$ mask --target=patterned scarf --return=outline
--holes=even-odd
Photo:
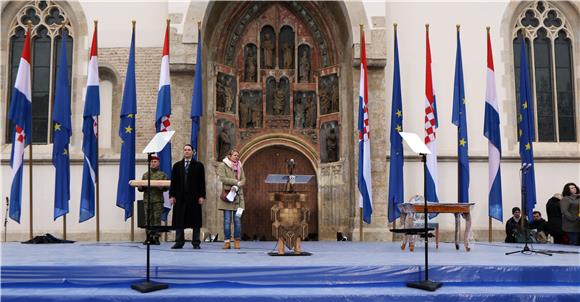
[[[233,162],[226,157],[222,160],[222,161],[235,172],[236,172],[237,177],[235,177],[239,180],[241,176],[242,165],[240,161],[234,162]]]

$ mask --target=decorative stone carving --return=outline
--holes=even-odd
[[[280,69],[294,69],[294,52],[295,38],[295,34],[291,26],[284,25],[280,30],[278,45],[279,45],[280,49],[278,56],[279,56],[279,61],[278,59]]]
[[[323,115],[331,113],[338,112],[339,110],[338,106],[339,102],[338,78],[336,74],[332,74],[330,75],[321,77],[319,87],[320,110],[320,114]]]
[[[339,160],[339,143],[338,122],[334,121],[323,123],[321,127],[321,142],[320,146],[321,162],[326,163],[331,162],[335,162]]]
[[[240,93],[239,116],[240,128],[258,128],[262,127],[263,114],[262,109],[262,97],[261,91],[255,91],[245,90]]]
[[[315,96],[315,92],[295,92],[294,95],[294,128],[298,129],[303,128],[315,128],[317,120],[317,113]]]
[[[217,77],[216,90],[216,110],[220,112],[231,113],[235,113],[235,106],[236,86],[236,82],[233,76],[225,74],[220,72]]]
[[[298,76],[300,84],[301,83],[306,83],[310,81],[310,68],[311,70],[310,52],[309,47],[306,45],[301,45],[299,48],[299,63],[298,72],[299,70]]]
[[[275,42],[275,34],[273,28],[269,26],[267,26],[262,29],[261,38],[261,52],[262,50],[261,57],[262,59],[261,64],[262,68],[271,69],[275,68],[275,49],[276,51]]]
[[[244,63],[244,82],[257,82],[257,65],[256,46],[252,44],[245,45],[244,52],[245,56]]]
[[[221,161],[228,153],[235,144],[235,131],[233,123],[229,121],[224,119],[220,119],[217,123],[216,132],[217,133],[216,138],[216,156],[217,156],[216,160]]]
[[[277,116],[289,114],[289,83],[288,78],[282,77],[277,84],[276,81],[273,77],[268,78],[266,87],[267,93],[267,110],[268,114]]]

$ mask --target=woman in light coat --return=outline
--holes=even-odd
[[[230,192],[232,189],[238,193],[232,202],[219,198],[218,203],[218,209],[223,211],[224,217],[224,235],[225,243],[223,249],[230,249],[231,231],[232,216],[234,221],[234,249],[240,249],[241,227],[241,214],[236,215],[236,212],[244,209],[245,205],[243,189],[245,185],[245,177],[241,162],[239,160],[239,152],[236,150],[230,150],[227,155],[218,166],[217,170],[217,174],[222,184],[222,192]]]

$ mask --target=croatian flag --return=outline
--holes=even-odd
[[[372,189],[371,166],[370,134],[369,129],[368,96],[367,69],[364,31],[361,31],[361,58],[360,73],[359,108],[358,128],[359,130],[359,150],[358,173],[359,205],[363,210],[363,221],[370,224],[372,212]]]
[[[495,76],[494,69],[492,49],[489,30],[487,31],[487,76],[485,106],[484,129],[484,135],[488,140],[488,164],[489,174],[488,197],[488,216],[494,218],[499,221],[503,221],[502,202],[501,173],[500,167],[501,151],[500,120],[496,92]]]
[[[9,217],[18,223],[20,223],[22,196],[23,163],[24,150],[31,142],[32,109],[31,98],[30,34],[30,29],[28,29],[26,36],[13,92],[12,92],[8,117],[14,124],[15,129],[12,146],[10,163],[12,170],[12,181],[10,195]]]
[[[80,208],[79,222],[83,222],[95,216],[95,201],[96,187],[98,168],[98,117],[100,113],[99,76],[98,72],[97,41],[97,27],[95,26],[90,54],[90,58],[88,70],[87,84],[83,117],[83,143],[82,148],[84,155],[83,171]]]
[[[425,144],[431,152],[426,158],[427,165],[426,182],[425,189],[426,187],[426,200],[430,202],[438,202],[437,185],[437,165],[436,142],[436,130],[438,126],[436,102],[436,98],[433,86],[433,82],[431,64],[431,57],[429,37],[429,32],[427,28],[426,35],[426,69],[425,92],[426,96],[425,103]]]
[[[156,113],[156,119],[155,124],[156,128],[156,132],[163,132],[171,130],[170,116],[171,114],[171,99],[170,80],[169,57],[169,24],[167,24],[163,49],[161,65],[159,86]],[[171,148],[171,143],[169,142],[162,151],[157,153],[160,160],[160,170],[164,172],[169,179],[171,176],[172,163]],[[162,221],[167,221],[168,214],[171,209],[171,204],[169,198],[169,193],[167,190],[164,194],[164,209],[162,217]]]

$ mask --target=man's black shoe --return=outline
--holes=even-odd
[[[184,245],[184,243],[176,243],[170,248],[173,249],[182,249]]]
[[[194,244],[193,247],[193,249],[201,249],[199,244]]]

